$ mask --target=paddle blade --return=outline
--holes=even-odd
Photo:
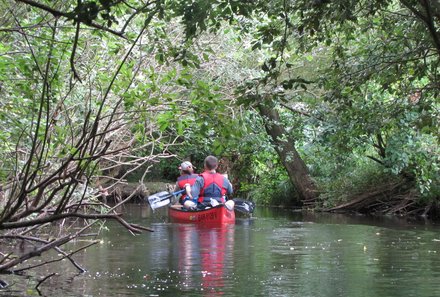
[[[173,197],[173,194],[169,194],[171,193],[164,191],[156,194],[154,194],[148,197],[148,201],[150,205],[150,207],[154,210],[161,207],[168,205],[171,201],[170,199]]]
[[[233,199],[235,203],[234,210],[244,213],[253,213],[255,208],[255,204],[254,202],[238,198],[235,198]]]

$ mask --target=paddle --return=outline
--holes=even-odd
[[[153,211],[157,208],[159,208],[169,204],[171,200],[172,197],[182,193],[185,192],[185,189],[172,193],[170,193],[166,191],[163,191],[152,195],[147,198],[148,201]]]
[[[171,201],[172,197],[185,192],[185,189],[172,193],[165,191],[163,191],[152,195],[147,198],[151,208],[154,210],[161,207],[168,205]],[[234,198],[233,200],[235,204],[234,206],[234,210],[243,213],[249,214],[253,213],[255,207],[255,203],[250,201],[239,198]]]
[[[249,214],[253,213],[253,212],[255,208],[255,203],[250,201],[239,198],[234,198],[233,200],[235,203],[234,210],[239,212]]]

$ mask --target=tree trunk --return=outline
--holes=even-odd
[[[318,195],[317,187],[311,178],[307,167],[295,147],[295,141],[285,130],[281,123],[279,114],[277,110],[271,106],[264,105],[264,103],[260,103],[258,107],[260,114],[263,118],[264,124],[266,131],[271,138],[275,149],[288,173],[290,179],[297,190],[300,197],[305,205],[310,205],[314,204]]]

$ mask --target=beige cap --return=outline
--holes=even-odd
[[[179,167],[180,170],[188,170],[190,168],[195,168],[192,164],[191,162],[187,161],[186,161],[182,163],[181,164]]]

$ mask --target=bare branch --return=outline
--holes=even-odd
[[[37,237],[20,235],[2,235],[4,236],[0,236],[0,240],[1,238],[14,239],[19,239],[29,241],[34,241],[42,243],[49,244],[50,242]],[[67,258],[81,273],[86,271],[85,269],[81,267],[78,263],[71,258],[71,255],[74,253],[68,254],[62,250],[58,247],[55,247],[54,249]]]
[[[35,288],[38,292],[40,292],[39,289],[38,289],[41,284],[48,279],[53,276],[57,274],[56,273],[52,273],[48,275],[38,282],[38,283]]]
[[[382,165],[384,165],[384,162],[380,160],[375,157],[368,155],[366,157]]]
[[[77,72],[75,67],[74,60],[76,52],[79,37],[80,25],[82,23],[78,22],[77,21],[76,27],[75,36],[74,38],[72,52],[70,57],[70,61],[71,69],[73,73],[75,79],[77,79],[81,82],[82,82]]]
[[[100,241],[94,241],[76,250],[75,251],[65,255],[65,256],[59,258],[34,265],[19,269],[15,270],[14,269],[14,273],[18,273],[23,271],[32,269],[38,267],[46,265],[52,263],[58,262],[66,258],[70,258],[73,255],[89,247],[98,243]]]
[[[130,230],[136,233],[142,233],[138,228],[134,227],[121,218],[121,214],[93,214],[71,213],[60,213],[62,214],[50,215],[32,220],[15,222],[5,222],[0,225],[0,229],[13,229],[27,227],[32,226],[38,224],[42,224],[57,221],[66,218],[71,218],[75,217],[85,219],[115,219],[125,227]],[[148,231],[153,231],[152,229],[148,229]]]
[[[17,2],[21,2],[34,7],[41,9],[50,13],[54,16],[57,17],[63,17],[78,22],[82,22],[72,13],[68,13],[57,10],[45,5],[35,1],[29,0],[16,0]],[[119,32],[103,26],[92,21],[91,22],[85,23],[84,24],[91,27],[111,33],[119,37],[126,39],[122,32]]]

